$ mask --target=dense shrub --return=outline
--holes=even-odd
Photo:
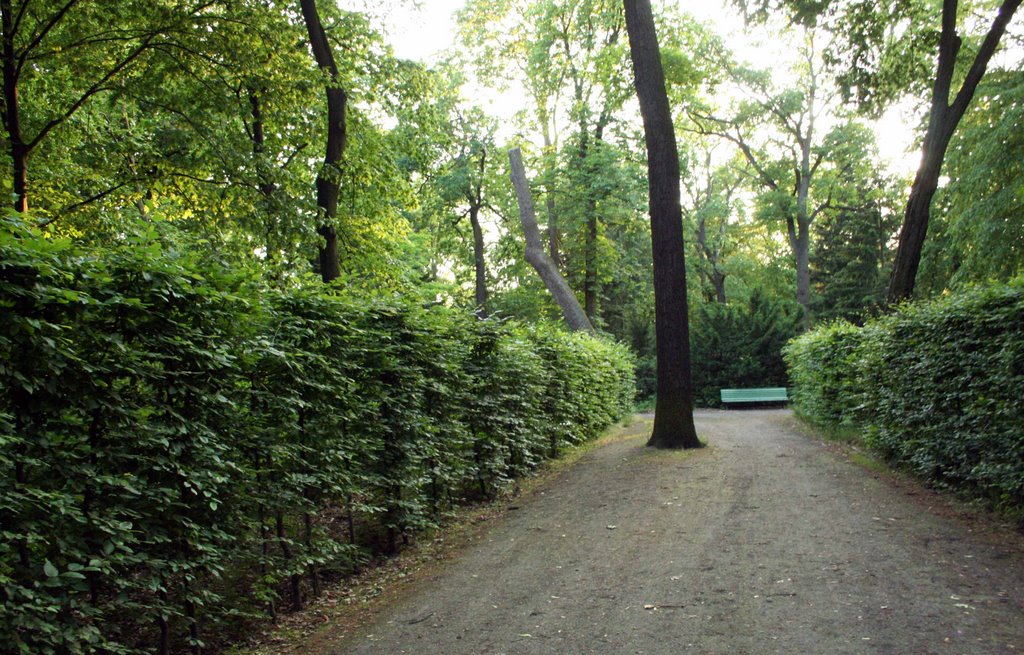
[[[963,490],[1024,517],[1024,404],[1021,393],[1024,388],[1024,282],[1011,285],[977,289],[928,302],[907,304],[891,315],[868,323],[863,329],[840,323],[797,338],[787,349],[786,356],[794,386],[794,405],[809,420],[830,426],[846,421],[863,430],[868,443],[899,464],[904,465],[937,484]]]
[[[861,353],[858,349],[862,340],[863,330],[847,322],[838,321],[818,328],[791,341],[783,351],[785,359],[789,366],[789,377],[791,385],[790,400],[795,411],[812,422],[837,426],[854,421],[854,410],[861,404],[863,393],[855,373]]]
[[[293,607],[318,590],[322,577],[352,570],[374,549],[392,551],[415,530],[435,524],[453,504],[471,496],[491,495],[510,479],[533,470],[546,455],[593,436],[629,410],[634,395],[632,361],[625,347],[547,327],[477,320],[465,313],[393,297],[360,299],[318,284],[273,290],[195,258],[152,234],[141,234],[114,251],[86,252],[6,222],[0,235],[0,651],[15,653],[116,653],[197,650],[207,634],[236,617],[276,610],[282,594]]]
[[[747,303],[740,305],[704,304],[698,310],[692,335],[693,379],[695,402],[700,405],[713,407],[720,405],[720,389],[725,388],[787,387],[786,369],[782,356],[782,350],[788,340],[797,333],[797,314],[778,301],[774,301],[755,290]]]

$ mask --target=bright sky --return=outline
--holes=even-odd
[[[455,41],[455,12],[465,4],[465,0],[377,0],[338,0],[342,8],[367,12],[373,16],[398,57],[434,64]],[[742,20],[734,9],[725,7],[721,0],[676,0],[683,9],[700,20],[713,26],[724,38],[727,44],[739,58],[757,63],[777,60],[779,40],[770,40],[766,43],[760,43],[744,31]],[[915,120],[906,109],[893,108],[876,125],[880,155],[894,172],[910,174],[916,169],[919,156],[912,142],[913,131],[906,126]]]

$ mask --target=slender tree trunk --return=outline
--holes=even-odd
[[[657,392],[654,427],[647,445],[662,448],[700,448],[692,416],[692,391],[685,261],[679,186],[680,170],[672,118],[667,96],[650,0],[624,0],[626,18],[637,93],[643,119],[648,159],[649,193],[654,276],[657,354]]]
[[[809,246],[809,222],[798,220],[798,231],[795,252],[796,274],[796,299],[802,310],[802,324],[804,329],[809,329],[811,319],[810,306],[811,302],[810,291]]]
[[[707,239],[706,221],[702,218],[699,222],[696,237],[699,248],[699,253],[707,265],[699,268],[702,287],[708,300],[723,304],[727,302],[725,286],[726,275],[718,268],[719,256],[718,247],[712,248]],[[711,283],[712,289],[711,293],[706,292],[706,283]],[[710,203],[710,192],[708,196]]]
[[[250,133],[254,162],[257,172],[257,187],[262,199],[263,210],[265,215],[264,230],[266,257],[268,263],[273,264],[277,258],[277,252],[273,243],[275,230],[274,217],[273,196],[277,187],[266,168],[266,162],[264,158],[265,146],[265,126],[261,106],[261,94],[254,89],[250,89],[249,96],[252,121]]]
[[[888,292],[888,303],[893,304],[912,297],[930,217],[930,205],[936,191],[946,151],[953,134],[971,101],[1004,32],[1007,25],[1021,4],[1021,0],[1004,0],[954,100],[950,103],[952,80],[961,43],[956,31],[957,0],[944,0],[936,76],[933,87],[928,129],[922,144],[922,159],[914,181],[905,211]]]
[[[597,199],[592,192],[587,198],[586,207],[586,215],[587,225],[585,247],[584,294],[584,309],[589,319],[593,321],[597,315],[598,278],[597,265],[597,256],[599,229],[597,210]],[[603,133],[612,116],[607,107],[600,116],[594,130],[594,144],[600,144],[603,140]],[[585,138],[581,144],[580,157],[580,165],[591,175],[596,173],[593,167],[586,161],[590,151],[590,142]],[[585,125],[581,121],[581,129],[586,136]]]
[[[790,231],[790,238],[795,260],[796,278],[796,299],[802,310],[802,325],[805,330],[810,327],[810,306],[809,231],[811,222],[808,207],[809,197],[810,175],[809,157],[810,151],[810,132],[807,139],[801,143],[803,154],[800,173],[797,185],[795,232]],[[788,225],[795,225],[792,221]]]
[[[158,655],[169,655],[170,651],[170,627],[167,619],[167,615],[163,610],[157,613],[157,623],[159,631],[157,650]],[[166,578],[161,578],[161,589],[159,596],[162,605],[161,610],[167,607],[168,603],[168,595],[166,591],[167,583]]]
[[[12,162],[12,176],[15,210],[19,212],[28,211],[27,194],[27,163],[29,151],[21,130],[17,64],[14,46],[14,18],[11,0],[0,0],[0,20],[2,27],[3,83],[4,118],[5,126],[8,135],[9,151]]]
[[[597,262],[598,219],[596,213],[596,202],[591,200],[587,203],[588,207],[585,260],[584,291],[584,309],[589,319],[593,322],[597,314],[597,293],[598,289]]]
[[[294,556],[286,530],[284,522],[284,513],[280,510],[275,513],[275,530],[278,543],[284,559],[291,568]],[[293,611],[297,611],[303,609],[303,602],[301,586],[301,576],[297,573],[293,573],[289,576],[292,607]]]
[[[561,266],[560,243],[560,237],[556,211],[554,192],[555,187],[554,180],[555,176],[554,163],[547,160],[555,158],[553,143],[551,139],[549,127],[545,116],[543,134],[545,169],[544,173],[545,205],[548,223],[547,234],[548,240],[549,256],[556,266]]]
[[[300,6],[307,29],[314,58],[320,70],[329,74],[330,80],[326,90],[327,106],[327,139],[324,163],[316,179],[317,204],[322,216],[318,232],[324,240],[319,249],[319,266],[322,279],[326,283],[340,277],[340,264],[336,224],[338,200],[340,189],[340,161],[346,145],[347,133],[346,121],[347,103],[347,94],[340,86],[339,75],[332,49],[324,31],[316,5],[316,0],[300,0]]]
[[[477,178],[475,182],[471,182],[466,197],[469,204],[469,217],[473,234],[474,252],[475,292],[476,313],[478,317],[483,318],[487,317],[487,308],[488,298],[484,239],[482,227],[480,221],[480,212],[484,205],[483,178],[486,166],[487,150],[482,148],[477,166]]]
[[[516,191],[520,212],[520,216],[526,240],[525,255],[527,260],[535,269],[558,304],[570,329],[574,331],[585,331],[594,335],[595,331],[586,314],[555,264],[545,251],[539,234],[532,197],[530,193],[519,148],[509,150],[509,155],[511,170],[510,177]]]
[[[486,282],[486,270],[483,233],[479,218],[480,206],[476,204],[470,206],[469,216],[473,234],[474,250],[475,292],[476,314],[482,318],[487,317],[487,310],[488,294]]]

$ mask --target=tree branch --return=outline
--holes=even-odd
[[[26,151],[31,152],[46,136],[50,131],[68,119],[93,95],[105,89],[105,84],[126,67],[143,52],[147,49],[155,34],[149,34],[137,48],[116,65],[81,95],[62,115],[50,120],[26,146]]]
[[[52,16],[48,22],[24,49],[18,58],[18,62],[16,66],[16,72],[19,77],[21,70],[29,53],[40,44],[45,37],[64,17],[67,13],[78,0],[70,0]],[[9,36],[13,39],[13,34]]]
[[[987,68],[989,62],[994,54],[999,42],[1015,12],[1021,4],[1021,0],[1004,0],[999,9],[997,15],[973,61],[971,66],[951,107],[956,122],[963,116]]]

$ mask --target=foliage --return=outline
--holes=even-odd
[[[319,283],[274,289],[198,256],[185,237],[165,222],[135,227],[115,248],[88,250],[40,235],[11,218],[0,231],[0,444],[0,643],[13,653],[123,653],[194,648],[219,624],[273,607],[286,589],[294,607],[318,589],[321,576],[349,572],[371,548],[389,550],[424,526],[433,525],[453,502],[494,491],[569,444],[592,438],[632,407],[632,358],[622,346],[545,327],[476,320],[464,312],[390,296],[362,299]]]
[[[978,287],[931,301],[904,305],[894,314],[870,322],[860,329],[841,322],[799,337],[787,348],[786,357],[794,385],[794,406],[809,420],[827,425],[850,423],[863,430],[867,442],[886,456],[936,484],[964,491],[1024,517],[1024,415],[1019,393],[1024,383],[1024,286],[1020,279],[1007,285]]]
[[[792,307],[771,299],[756,290],[745,304],[730,304],[708,303],[701,306],[697,312],[692,340],[694,393],[696,402],[704,406],[717,406],[720,401],[719,390],[724,388],[767,387],[787,386],[787,376],[781,352],[784,344],[798,332],[798,313]]]
[[[1024,73],[1018,70],[993,70],[988,73],[979,87],[975,102],[964,117],[950,147],[944,170],[951,181],[937,193],[936,206],[940,209],[933,218],[919,276],[923,292],[939,293],[944,289],[996,280],[1005,281],[1024,273],[1024,138],[1019,127],[1024,119]]]
[[[791,386],[790,396],[792,405],[797,414],[808,421],[828,426],[836,426],[853,422],[855,410],[860,406],[861,396],[855,373],[863,333],[861,329],[845,321],[840,320],[819,327],[791,341],[783,351],[788,370]]]

